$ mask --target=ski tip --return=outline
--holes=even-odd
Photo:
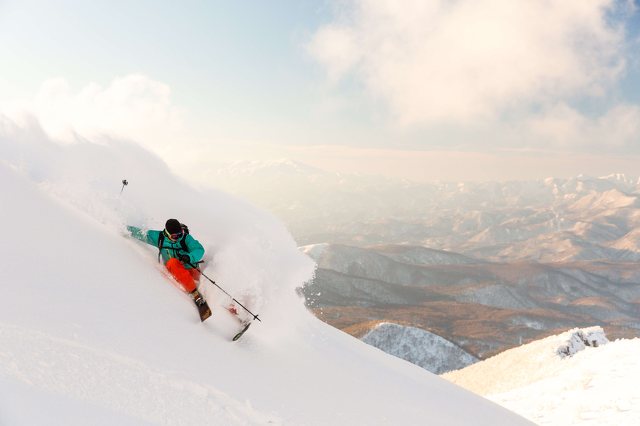
[[[203,322],[210,317],[211,317],[212,314],[210,310],[207,310],[207,311],[200,314],[201,323],[202,322]]]
[[[249,322],[243,327],[241,331],[236,334],[233,338],[232,341],[236,341],[247,331],[251,324],[251,322]]]

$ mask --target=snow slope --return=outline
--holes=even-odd
[[[404,361],[394,358],[320,322],[306,311],[295,290],[313,275],[314,263],[300,252],[284,227],[267,214],[217,191],[193,189],[171,174],[162,161],[135,145],[109,140],[61,145],[52,142],[34,125],[25,129],[0,119],[0,221],[4,243],[0,247],[0,424],[18,425],[155,424],[289,424],[293,425],[358,424],[424,424],[424,418],[438,425],[480,424],[493,425],[529,424],[515,414]],[[256,323],[241,342],[228,341],[238,325],[222,307],[228,300],[210,286],[203,287],[215,313],[205,324],[199,323],[193,303],[172,284],[156,261],[156,250],[122,235],[125,223],[158,229],[169,216],[184,221],[208,251],[206,273],[260,314],[264,323]],[[131,182],[120,196],[122,177]]]
[[[524,416],[537,424],[561,425],[595,424],[600,425],[640,425],[640,389],[637,384],[640,373],[640,339],[622,339],[608,343],[600,326],[586,329],[576,329],[512,349],[458,371],[447,373],[443,377],[482,395]],[[589,341],[591,346],[584,346],[583,340]]]

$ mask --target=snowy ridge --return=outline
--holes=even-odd
[[[389,323],[380,323],[361,338],[364,342],[393,355],[417,365],[436,374],[440,374],[449,371],[463,368],[478,361],[478,359],[451,342],[437,335],[418,328]]]
[[[623,339],[608,343],[600,326],[584,329],[575,329],[506,351],[491,358],[460,370],[444,374],[443,377],[501,404],[540,425],[569,424],[627,425],[640,424],[640,391],[637,385],[640,369],[637,360],[640,355],[640,339]],[[585,338],[599,342],[597,347],[586,347],[581,339]],[[572,356],[562,356],[557,349],[572,347]]]
[[[287,230],[270,215],[218,191],[197,191],[175,177],[159,159],[134,145],[111,141],[96,144],[84,141],[64,146],[53,143],[38,130],[11,127],[11,132],[0,133],[0,196],[7,201],[0,210],[0,222],[13,224],[2,232],[9,243],[0,246],[0,371],[0,423],[14,426],[55,424],[76,425],[97,424],[280,424],[288,425],[365,424],[375,425],[422,424],[426,416],[441,425],[469,424],[504,425],[529,424],[519,416],[408,363],[385,354],[317,320],[305,308],[295,290],[313,275],[314,263],[299,251]],[[213,316],[201,325],[192,302],[168,281],[156,259],[157,249],[126,237],[123,226],[128,223],[158,229],[168,217],[180,218],[206,247],[208,260],[204,271],[263,318],[240,342],[229,342],[239,326],[223,307],[230,301],[211,286],[202,287],[213,309]],[[120,196],[122,177],[130,182]]]
[[[301,247],[301,249],[305,254],[309,256],[313,259],[321,258],[329,246],[329,244],[324,243],[320,244],[309,245]]]
[[[482,395],[497,393],[502,393],[542,379],[548,377],[550,371],[544,366],[552,366],[562,368],[558,361],[563,361],[563,357],[558,353],[558,349],[565,346],[580,329],[574,329],[561,334],[552,336],[508,350],[490,358],[460,370],[447,373],[442,376]],[[582,330],[583,333],[604,333],[599,326]]]

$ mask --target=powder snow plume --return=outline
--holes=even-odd
[[[149,229],[162,229],[167,218],[177,218],[188,225],[192,234],[205,245],[207,263],[204,272],[231,294],[241,296],[254,309],[272,321],[291,321],[302,306],[295,294],[295,289],[311,278],[314,266],[310,260],[300,255],[293,240],[285,229],[268,214],[226,194],[212,189],[198,191],[175,176],[161,159],[135,144],[105,138],[95,143],[80,140],[73,144],[57,144],[49,140],[35,123],[25,132],[5,121],[6,130],[0,148],[0,158],[34,180],[45,191],[116,233],[124,234],[126,225],[133,225]],[[122,190],[121,179],[126,178],[129,184]],[[206,292],[213,291],[208,285]]]

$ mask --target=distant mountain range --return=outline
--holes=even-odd
[[[581,176],[566,179],[552,178],[537,181],[474,183],[419,183],[353,174],[347,175],[327,172],[289,160],[271,162],[252,162],[238,163],[218,171],[212,178],[218,186],[241,195],[266,208],[284,220],[301,245],[329,242],[361,247],[390,244],[405,244],[455,252],[481,259],[496,261],[530,260],[544,262],[587,260],[640,261],[640,182],[638,178],[617,174],[597,178]]]
[[[320,318],[358,337],[362,337],[381,321],[389,321],[430,331],[454,343],[478,358],[484,358],[518,344],[544,337],[548,334],[577,326],[603,325],[612,337],[630,337],[640,334],[640,268],[636,263],[596,261],[542,263],[532,262],[492,262],[476,259],[456,253],[410,246],[382,246],[366,248],[322,243],[301,248],[319,265],[314,280],[303,289],[309,305]]]

